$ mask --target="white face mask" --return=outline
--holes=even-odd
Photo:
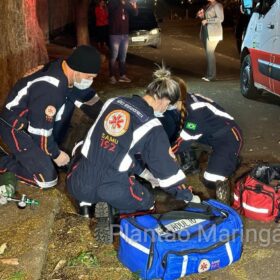
[[[93,81],[92,79],[88,80],[90,79],[86,79],[82,78],[80,82],[76,82],[75,79],[74,77],[74,86],[79,89],[82,90],[89,88],[92,85]]]
[[[79,82],[74,82],[74,86],[79,89],[82,90],[89,88],[92,85],[93,81],[94,80],[82,79],[81,78],[81,82],[77,83]]]
[[[167,110],[173,110],[177,109],[177,104],[173,104],[175,105],[168,105]]]
[[[164,117],[163,113],[158,111],[154,111],[154,116],[158,118]]]

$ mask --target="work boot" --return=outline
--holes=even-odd
[[[113,234],[112,229],[113,217],[112,208],[108,203],[104,202],[99,202],[95,205],[95,209],[94,216],[96,220],[96,224],[94,230],[94,236],[97,242],[101,243],[110,244],[113,242]]]
[[[225,204],[230,205],[230,188],[228,182],[228,180],[224,181],[217,181],[216,184],[216,199],[221,202]]]
[[[182,170],[187,174],[195,174],[199,173],[200,169],[199,168],[199,163],[196,157],[195,153],[196,152],[192,150],[188,152],[184,152],[179,155],[180,159],[180,165]]]
[[[93,205],[91,203],[85,202],[79,202],[78,205],[78,211],[79,215],[81,215],[83,217],[88,218],[92,218],[93,216]]]

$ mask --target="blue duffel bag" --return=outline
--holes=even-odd
[[[243,226],[239,215],[230,207],[214,200],[208,200],[199,204],[195,203],[189,203],[187,208],[183,211],[175,211],[160,215],[147,215],[122,219],[120,229],[120,245],[118,257],[121,262],[134,273],[138,274],[143,279],[163,279],[167,280],[176,279],[188,275],[218,269],[227,266],[236,261],[241,257],[242,249],[242,242]]]

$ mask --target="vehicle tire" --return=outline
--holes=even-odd
[[[258,89],[254,86],[254,81],[253,77],[251,59],[249,53],[244,59],[242,62],[240,74],[240,86],[241,92],[243,96],[249,99],[256,99],[258,93]]]

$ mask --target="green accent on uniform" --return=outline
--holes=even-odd
[[[187,122],[186,124],[186,128],[190,130],[196,130],[197,124],[191,122]]]

